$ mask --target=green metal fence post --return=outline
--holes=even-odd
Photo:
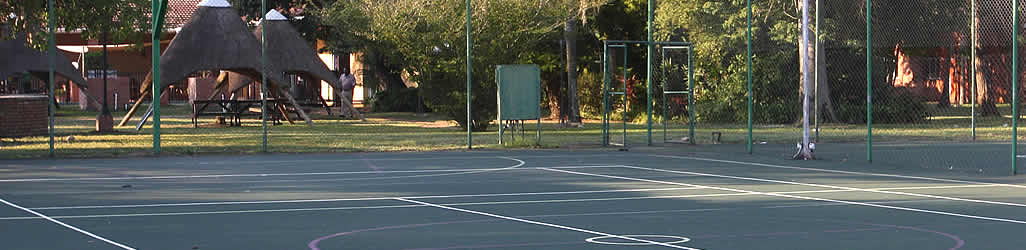
[[[666,47],[661,47],[659,51],[660,57],[661,62],[658,62],[660,66],[660,70],[662,87],[661,95],[662,105],[662,122],[663,138],[662,140],[664,144],[667,140],[667,130],[668,120],[667,111],[668,107],[667,100],[667,93],[666,95],[667,88],[666,86],[669,81],[667,75],[667,71],[663,66],[668,60],[672,66],[672,60],[666,59]]]
[[[54,117],[56,108],[54,90],[54,78],[56,52],[55,25],[55,7],[54,0],[48,0],[48,34],[49,38],[48,43],[48,95],[48,123],[49,145],[49,157],[55,157],[55,141],[54,137],[55,129],[55,121]]]
[[[647,109],[647,145],[652,146],[652,128],[653,116],[652,111],[653,107],[652,86],[652,70],[654,59],[654,50],[655,46],[653,38],[653,26],[654,8],[655,0],[648,0],[648,18],[647,23],[648,27],[647,34],[647,65],[647,74],[646,79],[647,99],[646,103]]]
[[[749,154],[753,154],[753,101],[754,95],[753,88],[752,55],[752,9],[751,0],[746,0],[747,10],[747,29],[746,33],[747,45],[746,66],[747,74],[747,142],[746,149]]]
[[[1019,73],[1018,70],[1018,32],[1019,28],[1018,17],[1018,0],[1012,0],[1012,66],[1011,73],[1012,77],[1011,81],[1012,87],[1012,96],[1013,102],[1012,113],[1013,111],[1012,120],[1013,125],[1012,130],[1012,175],[1017,175],[1017,135],[1019,115],[1018,84]]]
[[[627,125],[629,106],[629,99],[627,98],[628,70],[629,47],[629,43],[624,43],[623,68],[623,75],[624,79],[623,84],[623,95],[621,95],[621,99],[624,107],[624,110],[622,116],[622,129],[623,127],[622,138],[623,148],[627,148]]]
[[[153,26],[151,31],[152,47],[152,79],[151,83],[152,95],[152,107],[153,111],[152,115],[153,121],[153,152],[155,155],[161,153],[160,122],[160,99],[162,87],[160,83],[160,56],[160,37],[168,3],[167,0],[152,1],[152,14]]]
[[[266,66],[266,37],[265,35],[267,31],[265,27],[266,19],[266,0],[261,0],[261,17],[260,21],[261,35],[261,90],[262,136],[262,146],[261,151],[265,153],[269,151],[267,147],[268,142],[267,133],[268,135],[267,118],[268,113],[267,110],[267,100],[266,96],[268,95],[267,80],[266,73],[267,75],[268,70]]]
[[[472,130],[473,126],[472,113],[472,94],[471,90],[472,84],[472,60],[471,50],[472,46],[471,23],[471,0],[467,0],[466,3],[466,55],[467,59],[466,64],[466,92],[467,98],[466,102],[467,118],[466,122],[467,126],[467,148],[471,150],[473,146],[472,137]]]
[[[867,65],[866,74],[866,87],[867,91],[866,96],[867,106],[867,161],[872,163],[872,30],[871,32],[872,24],[872,11],[871,0],[866,0],[866,37],[867,41],[866,48],[866,67]]]
[[[695,131],[695,113],[694,106],[695,102],[694,99],[695,91],[694,68],[694,44],[688,46],[688,73],[689,83],[688,92],[689,98],[688,96],[689,130],[689,143],[693,145],[696,144]]]
[[[977,59],[976,50],[977,29],[976,24],[976,0],[971,0],[971,13],[970,28],[971,32],[970,43],[971,56],[970,63],[970,73],[971,93],[972,96],[971,101],[971,140],[976,141],[976,100],[977,96],[976,75],[976,57]]]
[[[813,112],[815,135],[814,142],[819,143],[820,122],[819,118],[820,110],[819,90],[818,86],[820,74],[819,69],[820,62],[819,45],[820,31],[819,33],[820,21],[820,9],[819,0],[815,0],[815,26],[813,39],[814,57],[814,62],[812,70],[814,74],[813,102],[814,104]]]
[[[609,93],[610,77],[610,73],[608,69],[610,60],[608,57],[609,52],[608,49],[608,41],[603,41],[603,54],[602,58],[603,62],[603,83],[602,87],[603,103],[603,113],[602,136],[602,146],[608,146],[609,142],[608,132],[609,128],[609,112],[611,112],[609,106]]]

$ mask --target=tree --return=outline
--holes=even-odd
[[[494,65],[521,63],[530,60],[529,56],[540,43],[565,23],[569,5],[562,1],[555,4],[540,4],[534,1],[500,0],[475,1],[472,7],[474,13],[472,34],[474,38],[473,79],[473,99],[472,104],[475,108],[472,121],[466,121],[464,85],[465,77],[464,4],[463,0],[402,0],[380,1],[351,0],[336,2],[321,12],[328,26],[345,29],[332,31],[344,39],[348,38],[347,44],[336,44],[342,48],[358,48],[353,42],[365,42],[364,46],[388,52],[381,55],[388,61],[411,73],[413,80],[419,83],[425,97],[425,102],[432,110],[448,115],[463,127],[469,126],[476,130],[484,130],[495,117]]]
[[[111,39],[121,42],[142,42],[143,38],[139,36],[150,27],[148,14],[150,10],[150,3],[146,0],[64,0],[55,2],[56,23],[58,27],[67,30],[80,30],[84,38],[91,39],[99,38],[104,31],[110,32]],[[12,37],[16,33],[25,33],[29,42],[33,47],[42,48],[46,46],[47,0],[24,0],[22,1],[8,1],[0,2],[0,26],[9,26],[5,34],[0,34],[0,38],[5,39]]]
[[[560,109],[565,114],[564,117],[569,123],[580,123],[582,120],[578,95],[578,58],[577,54],[578,34],[578,26],[582,20],[586,20],[588,11],[597,8],[609,0],[580,0],[576,2],[570,1],[571,6],[568,6],[571,11],[568,15],[564,30],[565,57],[566,63],[565,67],[567,84],[566,97],[565,103],[567,106]]]
[[[712,122],[738,122],[747,120],[746,87],[746,6],[735,1],[725,0],[706,1],[702,0],[664,1],[656,10],[655,22],[657,39],[683,40],[695,43],[696,104],[696,118],[701,121]],[[755,117],[756,122],[790,122],[801,111],[798,94],[794,84],[799,81],[797,45],[799,30],[794,24],[796,19],[793,10],[796,3],[792,0],[769,0],[765,1],[753,1],[753,54]]]

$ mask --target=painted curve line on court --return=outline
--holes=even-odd
[[[689,250],[701,250],[701,249],[675,245],[665,243],[619,235],[584,229],[543,222],[535,221],[519,218],[465,209],[453,207],[409,199],[397,198],[396,200],[439,208],[449,210],[502,219],[506,220],[555,228],[603,236],[607,236],[620,239],[639,242],[650,243],[648,244],[673,248]]]
[[[117,180],[148,180],[171,179],[211,178],[248,177],[267,177],[290,176],[306,176],[329,175],[360,174],[395,173],[413,173],[436,172],[460,172],[452,174],[467,174],[512,169],[525,165],[524,161],[510,157],[500,156],[492,158],[500,158],[512,160],[520,162],[520,164],[514,166],[502,168],[466,169],[450,169],[428,170],[409,170],[387,171],[363,171],[341,172],[318,172],[296,173],[266,173],[244,174],[224,174],[202,175],[184,175],[162,176],[138,176],[116,177],[94,177],[72,178],[40,178],[18,179],[0,179],[0,183],[21,182],[38,182],[61,181],[94,181]],[[417,177],[434,176],[440,176],[438,175],[420,175]],[[453,175],[451,174],[440,174],[443,175]]]
[[[371,161],[367,159],[361,154],[362,155],[359,155],[360,160],[370,167],[373,171],[380,173],[382,171],[381,168],[372,163]]]
[[[722,238],[729,237],[756,237],[771,236],[804,235],[811,233],[847,233],[889,230],[895,229],[924,232],[939,235],[953,240],[956,244],[948,249],[953,250],[962,248],[966,242],[957,236],[952,234],[915,226],[907,226],[888,224],[868,223],[840,220],[811,220],[841,224],[874,226],[866,228],[845,228],[815,231],[793,232],[753,233],[717,235],[700,235],[691,237],[697,239]],[[469,220],[451,221],[385,226],[360,229],[332,234],[323,236],[309,242],[307,246],[312,250],[320,250],[319,246],[320,242],[348,235],[367,232],[381,231],[427,227],[443,225],[498,222],[505,221],[500,219],[482,219],[480,220]],[[430,250],[463,249],[499,248],[510,247],[543,246],[583,244],[587,242],[576,241],[576,242],[519,243],[478,245],[470,245],[427,248],[415,248],[406,250]],[[560,215],[534,215],[520,216],[523,218],[588,216],[593,214],[564,214]],[[804,220],[795,218],[783,218],[789,220]]]
[[[873,223],[846,220],[826,219],[812,219],[780,217],[772,217],[769,219],[784,220],[811,221],[856,225],[873,226],[872,228],[852,228],[828,230],[822,230],[821,233],[846,233],[868,231],[893,230],[891,229],[915,231],[939,235],[952,240],[956,244],[949,248],[949,250],[954,250],[962,248],[966,242],[958,236],[950,233],[938,231],[918,226],[910,226],[889,224]],[[705,235],[694,236],[695,239],[730,237],[773,236],[803,234],[807,234],[810,232],[777,232],[773,233],[751,234]],[[752,217],[759,218],[754,216],[747,216]]]

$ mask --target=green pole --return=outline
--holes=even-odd
[[[747,94],[748,92],[747,101],[747,142],[746,149],[749,154],[753,154],[753,104],[754,94],[753,90],[752,49],[752,9],[751,0],[746,0],[747,10],[747,53],[746,57],[747,79]]]
[[[971,104],[971,140],[976,141],[976,100],[977,96],[976,75],[976,40],[977,36],[976,31],[976,0],[971,0],[971,18],[970,25],[971,33],[970,44],[971,56],[970,65],[971,63],[970,71],[971,95],[972,93]]]
[[[609,112],[611,112],[609,109],[609,95],[610,77],[610,73],[608,69],[610,60],[608,57],[609,51],[608,41],[603,41],[603,54],[602,58],[603,62],[603,83],[602,87],[603,103],[603,114],[602,137],[602,146],[608,146],[609,142],[608,131],[609,133]]]
[[[48,46],[48,121],[49,147],[49,157],[55,157],[55,142],[54,138],[55,126],[55,122],[54,118],[56,108],[54,91],[54,75],[56,52],[55,27],[55,5],[53,0],[48,0],[48,31],[49,35]]]
[[[153,125],[153,153],[156,155],[161,153],[160,126],[160,99],[162,87],[160,83],[160,36],[164,20],[164,16],[166,12],[167,0],[152,1],[152,14],[153,26],[151,31],[152,47],[152,69],[153,75],[151,85],[152,91]]]
[[[664,66],[668,61],[671,66],[673,64],[672,59],[667,59],[666,54],[667,52],[665,47],[661,47],[659,51],[661,61],[659,61],[662,86],[662,92],[661,96],[662,104],[662,119],[663,141],[664,145],[668,139],[667,136],[668,117],[667,113],[668,105],[666,90],[667,92],[667,84],[669,81],[667,74],[667,70]]]
[[[654,62],[654,50],[655,46],[653,36],[654,0],[648,0],[648,18],[647,23],[648,27],[647,34],[647,74],[646,79],[647,99],[646,103],[647,109],[647,145],[652,146],[652,128],[653,116],[652,111],[653,107],[652,86],[652,69]]]
[[[688,80],[689,84],[688,91],[689,99],[688,97],[689,128],[689,141],[692,145],[696,144],[697,139],[695,137],[695,124],[694,95],[695,91],[694,70],[694,44],[688,46]]]
[[[266,65],[266,33],[267,31],[265,27],[266,19],[266,0],[261,0],[261,17],[260,21],[261,35],[261,98],[262,136],[262,146],[261,151],[265,153],[269,151],[267,147],[268,142],[267,133],[268,133],[267,120],[267,101],[266,97],[268,93],[267,83],[267,79],[266,75],[268,71]]]
[[[1012,0],[1012,67],[1011,71],[1012,79],[1012,96],[1013,102],[1012,113],[1013,111],[1012,120],[1013,125],[1012,128],[1012,174],[1017,175],[1017,126],[1019,117],[1018,82],[1019,73],[1018,70],[1018,32],[1019,28],[1018,19],[1018,0]]]
[[[866,84],[867,94],[866,92],[867,110],[867,161],[872,163],[872,58],[872,30],[871,32],[872,24],[871,16],[872,11],[871,0],[866,0],[866,35],[867,43],[866,47],[867,51],[866,60]]]
[[[814,107],[813,111],[815,134],[814,142],[819,143],[819,137],[820,126],[819,121],[819,110],[820,106],[818,97],[819,97],[818,85],[820,76],[819,67],[820,63],[819,46],[819,42],[820,34],[818,29],[820,26],[820,20],[819,16],[820,12],[819,0],[815,0],[815,26],[813,43],[814,53],[814,62],[812,70],[814,74],[814,89],[813,93]]]
[[[623,74],[624,80],[622,85],[623,89],[622,88],[623,93],[621,96],[621,100],[624,106],[624,110],[622,114],[622,138],[623,148],[627,148],[627,126],[628,112],[630,109],[629,104],[629,100],[627,97],[628,72],[629,44],[624,42],[623,70]]]
[[[466,92],[467,98],[466,102],[467,118],[467,148],[472,150],[472,128],[473,122],[471,113],[472,109],[471,105],[472,101],[472,95],[471,91],[472,83],[472,60],[471,50],[472,46],[471,33],[471,0],[466,0],[466,44],[467,42],[466,55],[467,59],[466,64]]]

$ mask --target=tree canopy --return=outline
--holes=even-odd
[[[150,25],[150,1],[146,0],[62,0],[55,2],[56,24],[58,28],[67,31],[79,30],[87,38],[99,38],[104,31],[108,31],[111,39],[117,41],[142,41],[141,33],[145,32]],[[5,39],[11,38],[17,33],[25,33],[29,39],[31,45],[38,48],[44,47],[46,43],[46,28],[48,13],[47,0],[24,0],[20,1],[6,1],[0,2],[0,26],[7,26],[0,38]]]

